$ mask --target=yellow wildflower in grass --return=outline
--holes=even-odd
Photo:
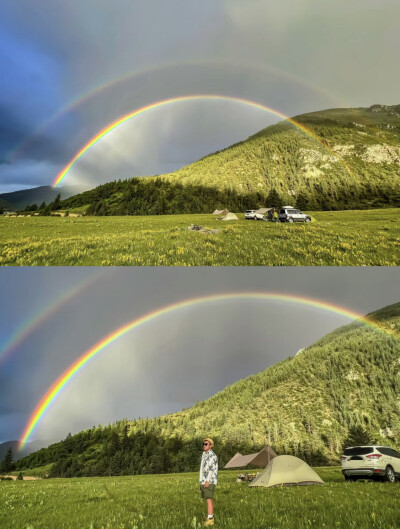
[[[318,223],[310,225],[277,225],[245,221],[242,214],[234,224],[224,224],[207,215],[174,215],[154,217],[86,217],[76,219],[35,217],[6,222],[6,218],[0,217],[0,265],[116,265],[231,265],[292,265],[373,265],[396,266],[400,260],[400,229],[398,221],[398,209],[363,212],[319,212],[314,214]],[[192,223],[220,229],[219,234],[210,235],[188,232],[187,227]]]

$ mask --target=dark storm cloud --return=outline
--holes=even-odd
[[[302,305],[282,302],[258,302],[249,300],[222,302],[177,311],[147,323],[120,338],[101,353],[71,381],[46,415],[37,431],[38,438],[53,438],[100,423],[105,424],[123,417],[152,416],[179,410],[211,395],[237,380],[290,356],[339,326],[348,323],[349,319],[337,314]],[[249,291],[270,291],[315,298],[365,314],[400,300],[396,269],[254,269],[188,270],[161,269],[101,270],[98,278],[48,316],[0,365],[0,441],[18,437],[34,407],[50,385],[71,363],[96,342],[125,323],[156,309],[184,299],[214,294]],[[0,279],[0,296],[10,301],[0,307],[0,336],[3,343],[25,320],[31,320],[55,299],[99,271],[67,268],[49,269],[3,270]]]
[[[3,160],[3,163],[6,162],[5,158],[9,151],[25,137],[26,137],[28,131],[23,129],[22,125],[13,113],[7,108],[0,106],[0,156]]]
[[[18,151],[12,163],[26,168],[26,178],[13,180],[16,187],[32,178],[31,184],[36,186],[35,168],[30,171],[27,165],[39,162],[56,164],[56,173],[65,165],[81,146],[103,127],[124,113],[166,98],[193,93],[218,93],[252,99],[290,115],[333,106],[365,106],[378,102],[390,104],[398,103],[399,69],[395,67],[400,36],[397,27],[400,7],[397,1],[385,0],[378,5],[371,0],[324,2],[317,0],[286,0],[279,2],[268,0],[209,0],[196,3],[181,0],[159,1],[98,0],[55,2],[48,0],[4,0],[1,6],[0,29],[0,55],[3,73],[0,82],[0,105],[10,110],[18,125],[12,119],[1,123],[8,134],[0,139],[0,151],[4,153]],[[145,145],[159,144],[152,156],[130,144],[123,156],[131,156],[136,174],[161,173],[175,168],[164,154],[174,148],[179,150],[179,137],[184,137],[188,130],[187,123],[175,128],[175,138],[157,133],[157,126],[152,121],[152,129],[142,122],[138,130]],[[210,150],[215,151],[255,132],[252,121],[243,120],[242,129],[227,126]],[[95,88],[133,72],[141,72],[150,70],[104,91],[65,113],[60,111]],[[174,160],[194,161],[203,152],[195,146],[205,140],[200,132],[191,131],[190,146],[182,145]],[[84,176],[94,185],[105,180],[100,163]],[[209,126],[221,127],[225,119],[224,113],[216,111]],[[203,113],[194,106],[190,115],[195,130]],[[114,175],[128,176],[115,160]],[[44,170],[42,184],[49,184],[48,173]],[[0,183],[12,180],[3,172]],[[266,118],[260,128],[271,124],[271,119]],[[2,153],[0,159],[9,159]]]

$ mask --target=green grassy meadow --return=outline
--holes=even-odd
[[[154,216],[88,217],[77,218],[45,217],[0,217],[0,265],[33,266],[75,265],[182,266],[202,266],[217,265],[240,266],[304,266],[316,265],[320,266],[363,265],[397,266],[400,262],[400,209],[381,209],[377,210],[312,212],[313,222],[309,224],[278,224],[267,222],[246,221],[243,214],[238,215],[240,221],[222,222],[208,214],[197,214]],[[207,228],[220,230],[219,234],[209,234],[187,231],[190,224],[199,224]]]
[[[34,481],[0,481],[0,526],[9,529],[73,529],[197,529],[202,526],[206,512],[205,501],[200,498],[197,473],[152,475],[121,477],[54,479]],[[354,528],[373,528],[392,529],[400,527],[400,512],[398,508],[399,484],[367,482],[344,483],[339,467],[315,468],[325,482],[324,486],[293,487],[268,489],[262,488],[250,488],[244,483],[235,483],[237,472],[225,471],[219,473],[219,483],[215,495],[216,527],[227,529],[251,529]]]

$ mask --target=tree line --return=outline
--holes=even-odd
[[[208,399],[180,412],[152,419],[123,420],[107,426],[93,427],[27,456],[16,463],[18,470],[52,465],[51,475],[63,476],[78,475],[104,475],[124,473],[132,474],[193,471],[197,469],[201,452],[202,436],[210,436],[216,441],[216,450],[222,467],[238,450],[243,454],[257,452],[267,443],[279,454],[292,454],[314,465],[337,463],[344,445],[377,443],[399,449],[400,419],[398,412],[400,342],[397,337],[400,330],[400,303],[377,312],[378,319],[395,334],[388,334],[356,321],[325,336],[293,358],[289,358],[257,374],[237,382]]]
[[[62,210],[68,214],[70,209],[86,207],[85,214],[98,216],[133,215],[155,215],[211,213],[216,209],[226,209],[237,212],[264,207],[278,209],[284,205],[291,205],[304,211],[362,209],[396,206],[400,206],[400,193],[392,192],[371,185],[357,186],[348,185],[334,192],[322,184],[315,184],[313,192],[301,191],[295,196],[290,196],[272,187],[266,196],[260,192],[252,192],[245,194],[240,194],[233,190],[222,190],[217,188],[198,185],[175,183],[159,178],[150,178],[133,178],[129,180],[110,182],[64,200],[58,195],[49,205],[44,202],[39,206],[35,203],[26,207],[23,213],[36,212],[43,216],[49,216],[53,213]]]
[[[11,448],[0,466],[0,472],[20,471],[52,464],[48,477],[105,476],[152,474],[185,472],[198,470],[202,447],[202,437],[196,437],[188,442],[178,437],[164,438],[152,427],[146,432],[129,433],[129,424],[123,421],[110,426],[93,428],[75,435],[68,434],[65,440],[28,456],[14,463]],[[243,454],[258,452],[264,446],[255,446],[248,443],[230,443],[216,437],[215,439],[220,468],[224,466],[238,450]],[[294,455],[298,456],[312,465],[323,465],[330,463],[321,451],[313,451],[311,445],[300,444],[289,451]],[[370,434],[361,426],[355,426],[350,429],[348,437],[342,447],[371,443]]]

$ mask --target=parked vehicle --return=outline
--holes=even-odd
[[[388,481],[394,483],[396,479],[400,479],[400,453],[389,447],[374,445],[372,446],[359,446],[346,448],[341,458],[342,473],[347,481],[353,481],[359,479],[376,479]]]
[[[245,213],[245,219],[248,220],[264,220],[264,215],[260,213],[259,213],[255,210],[247,210]]]
[[[279,213],[279,220],[282,222],[311,222],[311,216],[304,214],[298,209],[296,209],[290,206],[284,206]]]

